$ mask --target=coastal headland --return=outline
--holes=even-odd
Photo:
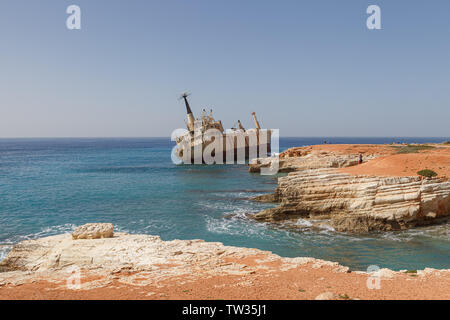
[[[290,221],[294,222],[300,218],[319,224],[326,220],[336,231],[358,233],[398,230],[427,225],[447,222],[450,216],[450,145],[445,143],[420,145],[410,144],[382,145],[320,145],[289,149],[280,155],[280,171],[289,174],[278,179],[278,186],[274,193],[254,198],[259,201],[278,203],[277,207],[265,210],[251,217],[257,220],[276,223]],[[269,165],[269,159],[261,159],[259,162],[250,166],[250,172],[258,172],[260,168]],[[361,155],[363,162],[359,163]]]
[[[393,271],[388,269],[373,269],[366,272],[352,270],[337,263],[308,257],[284,258],[270,252],[255,249],[226,246],[221,243],[198,240],[180,240],[164,241],[157,236],[114,233],[112,224],[90,224],[76,229],[72,234],[65,234],[21,242],[15,245],[0,265],[0,299],[256,299],[323,299],[338,300],[361,299],[450,299],[450,270],[438,270],[434,269]],[[255,200],[279,203],[277,207],[253,215],[256,220],[274,223],[307,219],[315,223],[326,221],[337,231],[361,233],[374,231],[395,230],[446,222],[450,214],[450,146],[446,144],[398,145],[325,145],[289,149],[280,155],[280,170],[289,174],[279,178],[275,193],[261,196]],[[249,167],[251,172],[257,172],[261,166],[271,165],[263,159]],[[418,172],[426,169],[435,172],[434,177],[425,177]],[[360,154],[363,162],[359,164]]]

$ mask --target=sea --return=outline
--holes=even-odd
[[[295,229],[252,221],[248,216],[273,205],[254,202],[249,198],[274,191],[278,176],[265,176],[249,173],[246,165],[175,165],[170,158],[175,143],[168,138],[47,138],[43,139],[0,139],[0,260],[6,256],[14,244],[24,240],[71,232],[74,227],[91,222],[113,222],[116,231],[140,234],[159,235],[163,240],[184,239],[202,239],[231,245],[268,250],[284,257],[312,257],[338,262],[355,270],[366,270],[370,266],[395,269],[450,268],[450,224],[419,228],[405,231],[386,232],[363,235],[352,235],[335,232],[332,227],[326,226],[320,229],[309,228],[308,221],[300,219],[296,223],[304,228]],[[304,146],[324,143],[348,144],[359,143],[382,144],[396,142],[420,143],[449,141],[449,138],[335,138],[331,137],[299,138],[280,138],[280,151],[296,146]]]

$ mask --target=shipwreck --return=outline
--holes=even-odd
[[[254,111],[252,114],[255,128],[245,129],[239,119],[237,122],[237,127],[225,130],[223,126],[222,121],[213,119],[212,108],[208,114],[203,108],[200,118],[195,118],[188,100],[189,93],[183,93],[179,100],[184,100],[187,116],[186,130],[175,138],[177,145],[175,149],[175,155],[183,164],[196,164],[251,163],[252,160],[269,156],[271,153],[271,147],[272,129],[262,129]]]

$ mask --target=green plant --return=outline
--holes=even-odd
[[[436,147],[434,146],[422,144],[412,144],[414,145],[407,144],[409,145],[399,146],[393,146],[393,148],[397,149],[397,153],[401,154],[414,153],[418,153],[419,151],[426,150],[435,149]]]
[[[306,290],[299,288],[298,291],[301,292],[306,292]]]
[[[416,274],[417,272],[417,270],[408,270],[406,271],[405,272],[405,273],[410,274]]]
[[[348,300],[351,298],[346,294],[342,295],[339,295],[340,298],[344,300]]]
[[[418,172],[417,173],[417,174],[425,177],[430,178],[437,176],[437,173],[435,171],[427,169],[423,170],[422,170]]]

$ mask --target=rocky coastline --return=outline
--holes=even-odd
[[[338,300],[359,299],[450,299],[450,293],[447,289],[450,284],[450,270],[404,270],[396,272],[388,269],[372,270],[368,272],[353,271],[337,263],[307,257],[283,258],[270,252],[253,249],[226,246],[221,243],[211,243],[200,240],[184,240],[162,241],[159,236],[113,233],[110,224],[92,224],[76,229],[73,234],[65,234],[21,242],[13,247],[7,258],[0,263],[0,299],[334,299]]]
[[[450,299],[450,270],[438,270],[434,269],[393,271],[388,269],[372,269],[365,271],[354,271],[337,263],[308,257],[284,258],[270,252],[255,249],[226,246],[221,243],[198,240],[180,240],[164,241],[158,236],[115,233],[112,224],[94,224],[77,227],[72,233],[25,241],[16,244],[5,259],[0,262],[0,299],[330,299],[337,300],[360,299]],[[275,193],[261,196],[254,200],[277,203],[277,207],[265,210],[252,216],[255,220],[274,223],[307,219],[316,223],[326,221],[337,231],[359,233],[375,231],[397,230],[445,222],[450,216],[450,147],[442,145],[414,148],[417,152],[410,152],[410,146],[329,145],[289,149],[280,155],[280,171],[288,174],[279,178]],[[438,177],[424,178],[415,173],[423,167],[437,172]],[[250,172],[258,172],[261,167],[270,165],[266,159],[250,166]],[[359,155],[363,155],[364,163],[358,164]]]
[[[290,149],[280,155],[280,172],[289,172],[287,176],[278,178],[278,186],[274,193],[254,198],[258,201],[278,203],[277,207],[265,210],[252,216],[255,220],[275,223],[293,221],[300,218],[315,221],[326,220],[338,232],[365,233],[375,231],[384,231],[399,230],[433,224],[448,222],[450,217],[450,181],[448,172],[450,168],[450,147],[443,145],[422,146],[420,152],[409,146],[344,145],[340,146],[329,146],[316,146]],[[416,171],[436,166],[441,175],[429,178],[419,176]],[[262,161],[250,167],[250,172],[254,172],[269,164]],[[400,147],[415,151],[410,153],[399,153]],[[359,155],[363,155],[364,164],[358,164]],[[392,168],[398,169],[391,173]],[[384,171],[382,165],[387,166]]]

